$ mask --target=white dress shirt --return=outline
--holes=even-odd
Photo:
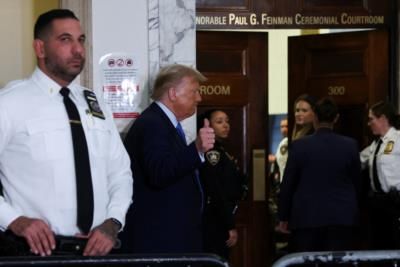
[[[400,131],[399,131],[392,127],[389,130],[382,139],[382,144],[377,154],[376,162],[378,177],[383,191],[387,192],[392,188],[400,191]],[[363,168],[369,167],[369,173],[371,186],[375,191],[375,188],[372,180],[373,174],[372,166],[373,166],[374,153],[377,145],[377,141],[374,141],[360,153],[360,159]]]
[[[74,165],[74,157],[70,125],[62,97],[59,93],[61,87],[43,73],[41,69],[37,68],[29,79],[12,82],[0,91],[0,178],[4,188],[4,197],[0,197],[0,229],[5,230],[10,223],[20,216],[42,219],[49,224],[54,234],[67,235],[74,235],[80,231],[76,224],[77,216],[76,183]],[[97,118],[91,114],[83,94],[84,88],[77,84],[71,84],[67,87],[71,90],[70,96],[79,111],[88,146],[94,196],[94,215],[92,228],[102,223],[105,219],[113,217],[124,224],[127,210],[132,201],[133,183],[129,157],[122,143],[118,132],[114,124],[111,112],[100,98],[98,100],[106,119]]]

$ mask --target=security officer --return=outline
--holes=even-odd
[[[362,166],[364,168],[368,167],[369,171],[371,192],[370,193],[370,210],[372,237],[372,249],[400,249],[400,243],[400,163],[400,133],[396,128],[399,124],[399,115],[397,115],[394,108],[390,103],[384,102],[378,102],[370,108],[368,116],[369,120],[368,124],[372,132],[378,138],[372,144],[363,150],[360,155]]]
[[[124,225],[126,212],[131,203],[133,182],[129,156],[124,148],[110,111],[101,99],[97,99],[94,93],[73,82],[82,70],[85,60],[85,36],[81,29],[80,22],[72,11],[63,9],[55,9],[42,14],[35,23],[33,43],[38,65],[30,78],[12,82],[0,91],[0,178],[4,194],[0,198],[0,230],[5,232],[0,237],[0,256],[7,256],[73,254],[88,256],[101,256],[110,253],[118,244],[117,235]]]
[[[225,258],[229,258],[229,248],[233,246],[237,243],[238,235],[235,225],[235,214],[237,209],[238,201],[243,198],[247,188],[244,177],[239,170],[236,161],[223,147],[222,141],[228,137],[230,129],[228,114],[220,110],[211,110],[204,113],[203,118],[209,119],[210,125],[214,130],[216,138],[214,148],[205,154],[205,163],[200,170],[200,176],[203,183],[206,202],[204,213],[204,248],[205,252],[214,253]]]

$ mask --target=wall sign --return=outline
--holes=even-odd
[[[118,52],[104,55],[100,60],[102,88],[102,92],[104,100],[110,107],[119,132],[125,132],[132,120],[138,117],[142,110],[143,94],[143,88],[140,88],[140,69],[136,57],[130,54]]]
[[[274,16],[267,13],[252,13],[248,14],[238,13],[227,13],[229,14],[213,15],[202,15],[200,14],[196,16],[196,23],[197,27],[202,28],[212,27],[243,28],[277,27],[279,26],[292,27],[305,26],[309,27],[322,26],[361,26],[366,25],[381,26],[385,24],[385,17],[382,15],[372,15],[368,16],[358,15],[352,15],[348,13],[344,13],[334,16],[309,16],[298,13],[293,16]]]
[[[250,29],[289,28],[372,28],[387,27],[393,23],[396,9],[394,5],[394,1],[370,0],[300,0],[296,1],[292,0],[248,0],[238,3],[232,0],[196,0],[196,21],[197,29]]]

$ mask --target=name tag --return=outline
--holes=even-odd
[[[88,104],[90,113],[91,114],[95,117],[105,120],[105,116],[101,109],[96,96],[94,93],[94,92],[88,90],[84,90],[84,96]]]

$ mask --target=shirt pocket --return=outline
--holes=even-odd
[[[38,119],[36,120],[31,120],[27,121],[27,131],[28,135],[27,144],[33,159],[39,161],[47,161],[51,160],[62,159],[69,155],[71,147],[67,145],[71,143],[71,136],[69,126],[66,122],[58,119]]]
[[[382,166],[383,171],[385,172],[389,171],[391,175],[399,171],[399,163],[400,155],[398,151],[392,151],[391,153],[387,154],[382,154],[379,161],[377,161],[377,164],[381,164]]]
[[[97,121],[96,119],[96,123],[90,124],[87,125],[88,131],[87,138],[90,153],[94,156],[103,158],[107,157],[110,152],[111,131],[108,127],[106,121]]]

